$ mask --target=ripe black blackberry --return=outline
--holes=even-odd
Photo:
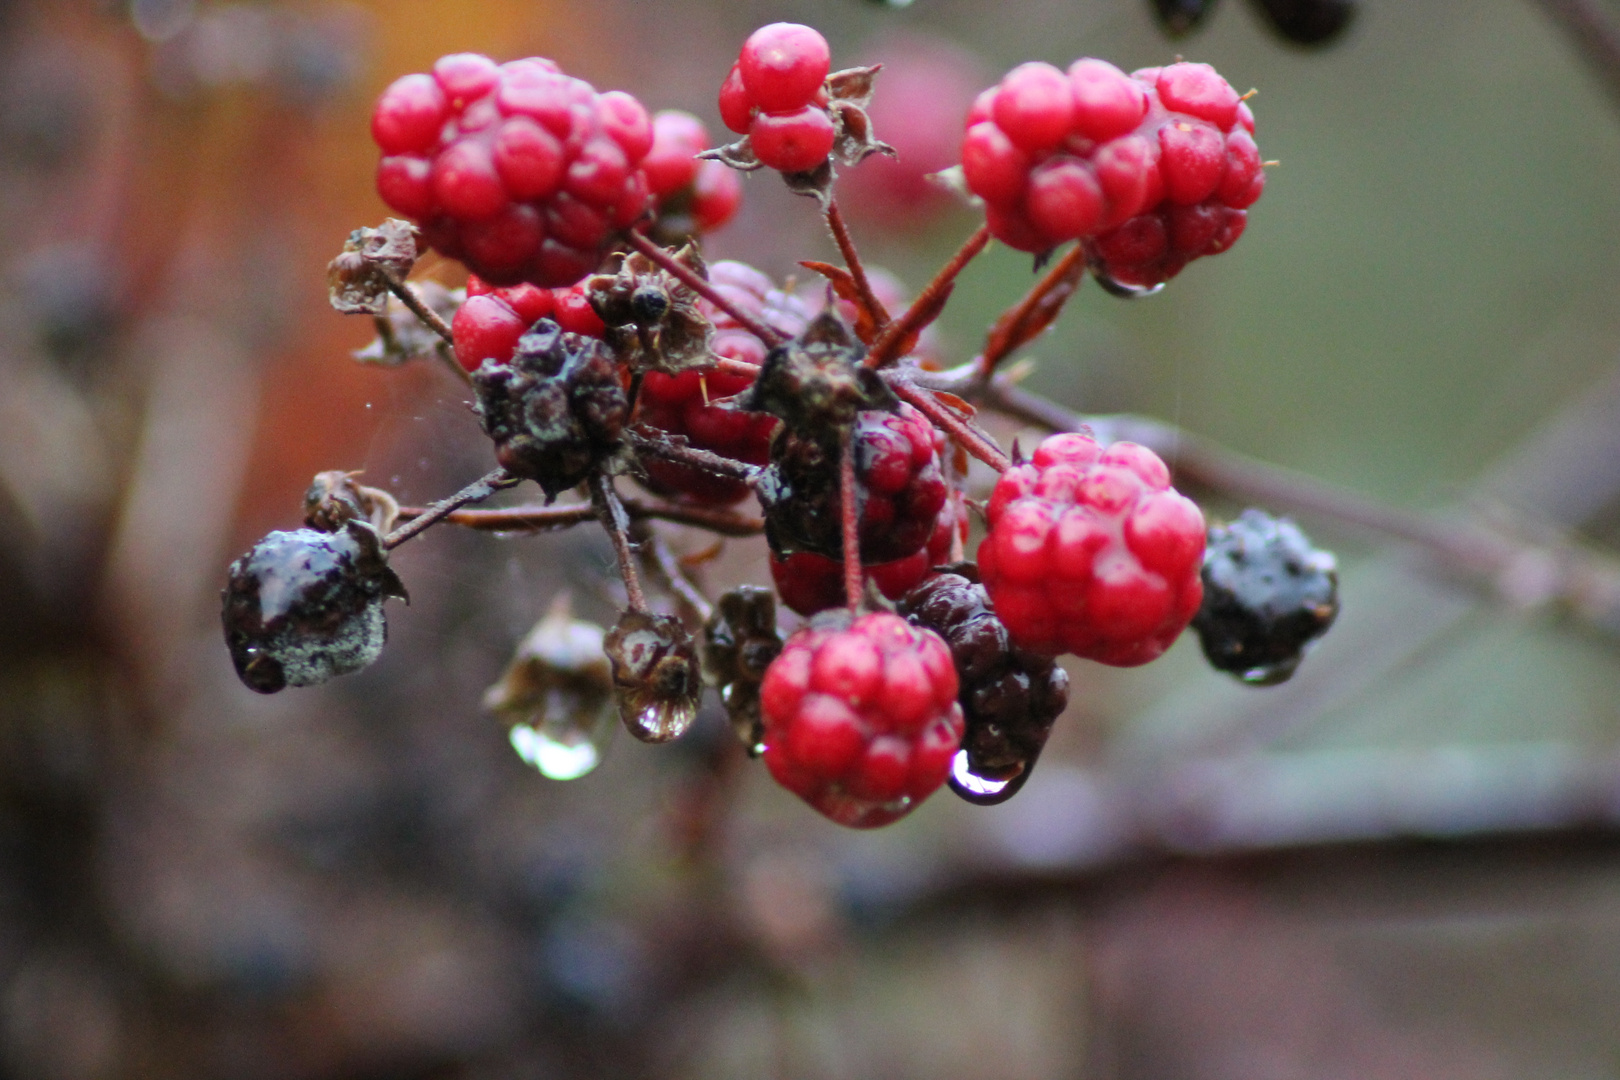
[[[1332,553],[1316,549],[1292,521],[1249,508],[1232,523],[1210,527],[1202,572],[1204,591],[1203,603],[1192,621],[1210,664],[1255,685],[1269,685],[1288,680],[1298,666],[1308,643],[1328,630],[1338,613],[1336,561]]]
[[[1012,797],[1025,783],[1068,697],[1068,674],[1051,660],[1013,647],[1005,627],[995,614],[983,586],[959,572],[941,572],[918,585],[899,604],[899,612],[912,623],[934,630],[947,642],[960,680],[959,700],[967,723],[962,748],[966,755],[965,769],[955,768],[949,782],[958,796],[977,805],[992,805]]]
[[[376,530],[359,520],[349,520],[333,533],[310,528],[272,532],[232,564],[222,599],[222,623],[236,672],[246,686],[266,695],[290,686],[311,686],[363,668],[378,658],[387,636],[382,602],[388,597],[406,598],[405,588],[390,567]]]
[[[477,395],[476,410],[488,435],[495,441],[497,461],[511,474],[538,482],[549,499],[578,484],[619,449],[629,404],[615,364],[601,340],[565,332],[551,319],[542,319],[520,339],[510,364],[485,364],[472,375]]]

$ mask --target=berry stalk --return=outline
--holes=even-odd
[[[645,613],[649,611],[636,567],[634,554],[627,533],[630,526],[630,519],[612,484],[611,478],[598,471],[590,480],[592,499],[599,518],[614,547],[620,576],[625,586],[629,610],[636,613]]]
[[[897,359],[908,340],[931,321],[943,306],[961,271],[987,246],[991,233],[988,225],[982,225],[972,234],[913,301],[905,313],[890,323],[874,343],[865,361],[868,367],[880,368]]]
[[[1082,283],[1087,263],[1084,245],[1076,244],[1066,255],[1051,267],[1018,304],[1008,309],[993,325],[987,337],[985,348],[977,363],[979,379],[988,379],[1005,357],[1041,333],[1054,322],[1065,304]]]
[[[864,267],[836,199],[829,199],[826,204],[825,219],[849,271],[856,290],[858,302],[872,322],[880,334],[891,322],[889,313],[874,293]]]
[[[931,393],[895,379],[890,385],[896,395],[922,412],[930,421],[956,439],[970,454],[999,472],[1005,471],[1011,464],[1010,459],[991,442],[943,405]]]
[[[843,571],[846,604],[852,614],[858,613],[863,593],[863,579],[858,530],[859,509],[857,503],[856,471],[853,426],[846,426],[841,433],[840,446],[840,492]]]
[[[521,480],[512,476],[503,468],[498,468],[460,491],[434,504],[395,529],[382,539],[382,548],[391,550],[436,524],[467,504],[482,501],[502,489],[516,485]]]
[[[484,532],[547,531],[571,527],[597,518],[596,510],[590,503],[542,506],[534,505],[485,510],[456,510],[442,519],[445,523]],[[742,538],[756,536],[763,531],[763,521],[726,509],[679,503],[652,503],[621,495],[620,502],[631,520],[662,520],[707,530],[721,536]],[[400,521],[410,521],[428,512],[425,508],[402,507],[399,512]]]

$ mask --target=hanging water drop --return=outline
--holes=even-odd
[[[678,619],[671,616],[627,610],[604,640],[604,650],[611,664],[611,679],[620,717],[632,735],[645,742],[667,742],[685,733],[696,719],[702,687],[694,642]]]
[[[502,678],[485,693],[484,706],[510,725],[509,740],[521,759],[552,780],[572,780],[590,773],[601,761],[615,729],[613,682],[609,663],[603,651],[604,632],[600,626],[572,618],[569,595],[564,593],[554,602],[550,611],[524,638]]]
[[[954,793],[966,801],[981,806],[996,805],[1009,799],[1021,789],[1032,770],[1033,762],[1020,762],[1007,769],[997,770],[998,776],[975,773],[968,750],[961,750],[954,756],[949,783]]]
[[[1116,279],[1107,274],[1105,270],[1093,267],[1093,276],[1100,286],[1111,295],[1124,299],[1138,299],[1155,295],[1164,290],[1166,282],[1161,282],[1151,286],[1141,286],[1127,283]]]

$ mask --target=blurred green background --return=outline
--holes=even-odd
[[[1197,35],[1169,41],[1139,0],[712,2],[10,0],[0,5],[0,905],[0,1079],[569,1077],[1561,1078],[1620,1077],[1620,666],[1613,544],[1620,539],[1620,104],[1540,3],[1416,4],[1366,0],[1344,41],[1311,53],[1278,42],[1246,2],[1223,0]],[[585,617],[612,621],[611,552],[594,532],[504,539],[439,530],[398,553],[413,603],[390,607],[391,646],[377,666],[324,687],[259,699],[236,682],[218,636],[217,597],[228,561],[269,529],[292,527],[313,472],[350,467],[418,504],[486,472],[490,456],[457,386],[423,363],[389,371],[350,362],[370,328],[326,307],[323,271],[349,230],[381,219],[366,117],[382,86],[450,51],[548,55],[595,84],[698,113],[719,134],[713,91],[750,29],[780,18],[816,25],[839,63],[943,55],[971,90],[1024,60],[1209,61],[1253,99],[1269,185],[1233,251],[1192,265],[1160,296],[1123,303],[1086,284],[1054,331],[1028,348],[1031,387],[1076,410],[1151,415],[1188,433],[1166,456],[1193,473],[1212,443],[1305,476],[1278,505],[1341,555],[1344,618],[1290,685],[1256,691],[1208,670],[1190,639],[1144,670],[1072,663],[1073,700],[1029,786],[1006,806],[979,810],[942,793],[898,825],[869,835],[840,831],[732,756],[718,715],[672,748],[619,740],[597,773],[562,785],[526,769],[478,703],[518,639],[565,587]],[[834,252],[809,203],[753,175],[742,217],[707,248],[779,275]],[[977,223],[965,207],[904,228],[848,190],[862,253],[917,288]],[[1032,279],[1029,257],[995,245],[966,273],[939,327],[945,355],[962,361]],[[709,584],[768,580],[760,546],[733,542]],[[1197,494],[1217,517],[1257,500],[1204,483]],[[1356,512],[1321,512],[1346,491]]]

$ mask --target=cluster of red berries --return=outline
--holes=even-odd
[[[720,88],[719,105],[722,120],[730,130],[746,136],[758,162],[788,174],[812,170],[827,159],[836,138],[836,128],[827,109],[828,97],[824,84],[830,68],[830,50],[823,36],[810,27],[792,23],[774,23],[757,29],[745,42],[737,60]]]
[[[1253,137],[1253,114],[1228,82],[1206,64],[1184,63],[1140,70],[1129,76],[1105,61],[1083,57],[1064,72],[1046,63],[1023,63],[981,94],[968,114],[961,160],[968,188],[985,200],[988,225],[1000,240],[1023,251],[1043,252],[1070,240],[1092,240],[1106,276],[1125,285],[1148,286],[1167,280],[1194,258],[1226,250],[1243,233],[1247,209],[1264,190],[1264,170]]]
[[[511,360],[520,338],[541,318],[550,318],[565,331],[592,337],[600,337],[606,327],[591,306],[582,282],[566,288],[545,289],[528,283],[500,288],[490,286],[476,275],[470,275],[467,287],[467,297],[457,310],[452,322],[453,346],[457,360],[468,372],[475,371],[486,359],[505,364]]]
[[[978,549],[978,567],[987,593],[1016,645],[1042,655],[1070,653],[1111,665],[1133,666],[1155,659],[1177,638],[1198,610],[1203,593],[1199,575],[1205,540],[1205,525],[1198,506],[1170,487],[1168,468],[1150,449],[1124,441],[1104,448],[1085,434],[1065,433],[1045,438],[1029,462],[1012,466],[998,479],[988,509],[989,533]]]
[[[493,284],[510,285],[525,281],[547,287],[568,286],[595,269],[612,234],[638,220],[648,207],[649,183],[640,165],[653,146],[654,128],[646,110],[632,95],[617,91],[599,93],[586,81],[567,76],[549,59],[531,58],[498,65],[487,56],[465,53],[441,57],[430,74],[405,75],[385,90],[372,115],[372,134],[384,154],[377,173],[378,192],[393,210],[417,222],[429,244]]]
[[[842,630],[811,625],[793,635],[767,670],[760,692],[764,729],[764,760],[774,779],[835,821],[853,827],[873,827],[894,821],[944,784],[963,737],[964,719],[957,700],[958,680],[948,647],[938,635],[886,612],[857,617]]]
[[[735,213],[741,189],[730,165],[702,158],[709,134],[689,113],[648,113],[627,93],[600,93],[547,60],[495,61],[460,53],[389,86],[372,115],[384,201],[419,224],[430,245],[474,271],[452,325],[455,358],[472,376],[477,413],[507,473],[538,482],[549,499],[586,481],[611,506],[611,479],[627,460],[643,484],[673,500],[718,507],[758,495],[779,598],[812,622],[782,644],[769,591],[753,589],[721,601],[703,660],[739,727],[777,780],[834,820],[859,828],[895,821],[948,780],[970,802],[999,802],[1025,781],[1067,696],[1060,653],[1132,666],[1158,657],[1200,611],[1206,530],[1198,507],[1171,488],[1167,466],[1147,448],[1071,434],[1052,435],[996,481],[975,565],[963,560],[969,508],[942,429],[956,425],[882,372],[881,311],[858,312],[850,273],[832,305],[739,263],[641,253],[592,278],[634,223],[654,242],[712,230]],[[1065,72],[1041,62],[1018,66],[972,104],[961,149],[966,184],[984,200],[991,233],[1028,252],[1079,240],[1091,267],[1109,283],[1150,287],[1236,240],[1265,181],[1248,106],[1207,64],[1180,63],[1126,74],[1101,60],[1080,59]],[[400,593],[377,533],[350,520],[342,536],[276,534],[234,569],[225,622],[241,676],[258,690],[315,681],[369,662],[382,643],[381,599]],[[720,155],[733,165],[807,174],[827,160],[836,139],[869,139],[870,68],[830,76],[827,41],[807,26],[777,22],[750,34],[719,93],[722,120],[748,140]],[[1284,674],[1332,617],[1331,568],[1290,531],[1247,520],[1227,531],[1204,573],[1217,600],[1198,625],[1220,667]],[[608,649],[622,714],[681,713],[658,738],[673,737],[696,712],[696,648],[678,619],[635,607],[606,640],[639,643],[640,669]],[[906,616],[827,610],[858,605],[860,577],[845,574],[844,557]],[[279,573],[300,585],[294,611],[271,610],[262,587]],[[305,625],[336,613],[346,620],[343,639],[309,644]],[[867,274],[880,306],[898,314],[904,297],[891,278]],[[855,505],[845,505],[844,462],[853,461]],[[832,182],[824,170],[788,182]]]

